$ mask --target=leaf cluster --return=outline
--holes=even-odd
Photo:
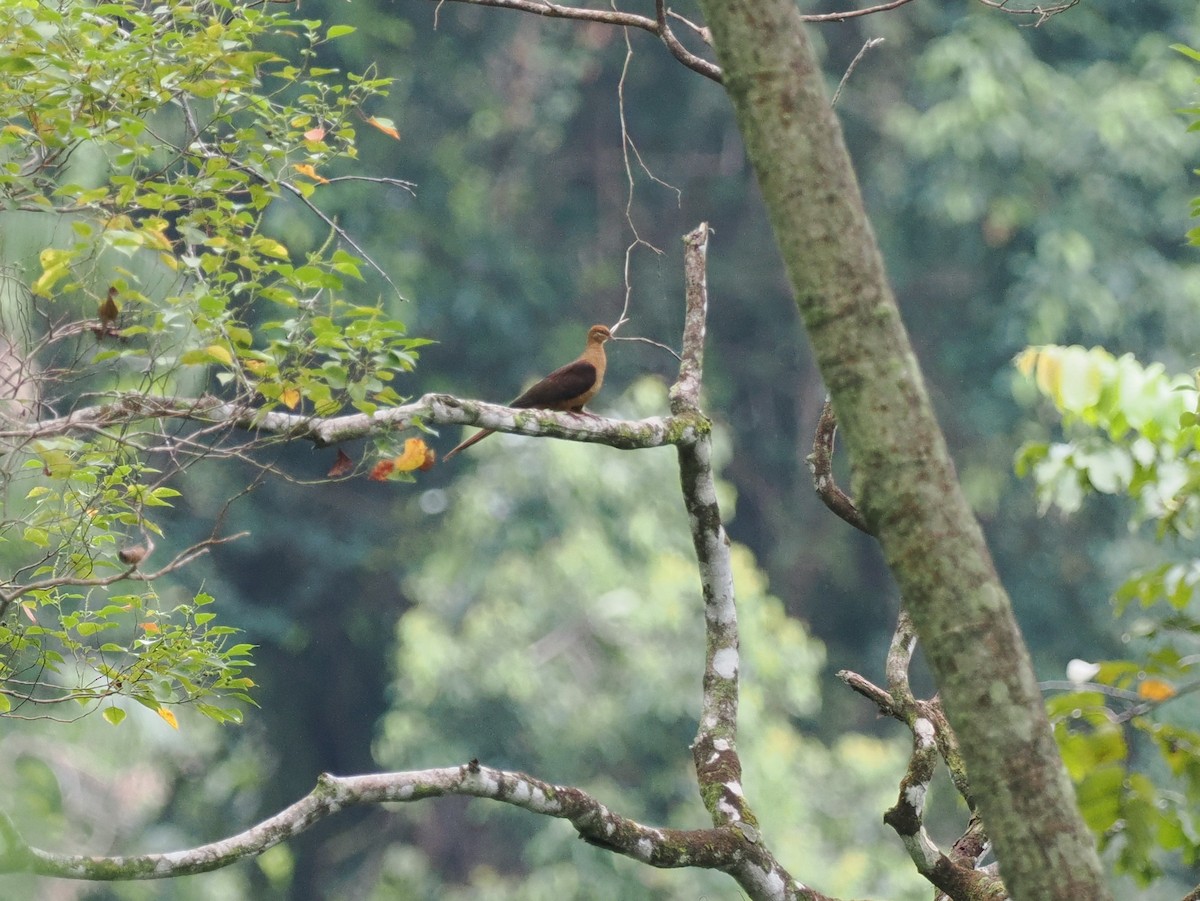
[[[421,344],[385,307],[348,297],[351,284],[364,285],[369,260],[317,202],[354,163],[359,121],[398,138],[390,122],[367,114],[366,106],[386,94],[388,80],[320,66],[323,45],[354,30],[296,16],[288,7],[217,0],[150,6],[129,0],[95,4],[15,1],[0,8],[0,225],[23,238],[4,247],[9,265],[0,270],[0,335],[4,448],[0,468],[0,559],[11,574],[0,580],[2,714],[72,699],[91,709],[103,700],[110,723],[121,720],[118,694],[161,709],[184,702],[221,723],[241,718],[225,701],[248,701],[247,644],[229,645],[231,630],[215,624],[204,592],[187,604],[165,604],[150,583],[201,554],[217,537],[166,556],[171,518],[155,516],[180,498],[178,474],[206,455],[250,456],[264,440],[232,441],[232,423],[187,428],[139,416],[137,397],[218,397],[255,415],[277,408],[328,415],[346,409],[369,413],[402,400],[396,377],[413,369]],[[90,429],[37,434],[38,423],[99,410]],[[321,224],[328,234],[319,240],[295,224],[305,218]]]
[[[1065,763],[1078,788],[1079,801],[1088,823],[1114,855],[1116,867],[1145,884],[1162,874],[1163,852],[1171,852],[1190,865],[1200,859],[1200,732],[1194,728],[1200,659],[1200,559],[1186,552],[1200,525],[1200,416],[1200,395],[1191,376],[1172,376],[1159,364],[1143,366],[1130,355],[1117,357],[1100,348],[1045,346],[1027,349],[1016,360],[1026,386],[1052,402],[1062,419],[1066,440],[1025,444],[1017,457],[1017,472],[1034,479],[1043,508],[1074,514],[1089,496],[1106,495],[1127,500],[1131,524],[1153,524],[1155,544],[1177,559],[1137,568],[1114,595],[1116,615],[1125,617],[1128,657],[1091,664],[1075,660],[1067,673],[1074,686],[1047,702]]]

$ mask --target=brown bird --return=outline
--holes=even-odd
[[[585,406],[601,389],[606,367],[606,359],[603,344],[612,337],[609,328],[603,325],[593,325],[589,330],[585,349],[578,359],[555,370],[509,403],[510,407],[582,412]],[[459,444],[443,457],[443,462],[493,433],[493,429],[485,429]]]

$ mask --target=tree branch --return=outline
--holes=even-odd
[[[747,841],[736,828],[683,830],[651,828],[619,815],[580,789],[550,784],[518,772],[491,769],[474,761],[462,766],[426,770],[342,777],[322,773],[312,793],[275,815],[234,836],[184,851],[109,857],[57,854],[26,845],[7,816],[0,815],[0,835],[7,844],[0,858],[0,872],[26,871],[48,876],[101,881],[163,879],[212,871],[266,850],[306,830],[323,819],[350,807],[389,802],[407,802],[450,795],[489,798],[539,814],[569,820],[583,840],[660,868],[695,867],[724,870],[747,855]]]
[[[128,392],[107,403],[93,405],[50,420],[10,426],[0,432],[0,440],[36,440],[82,432],[92,432],[139,421],[174,419],[241,429],[292,440],[307,440],[321,447],[433,425],[466,425],[515,434],[551,437],[608,445],[620,449],[646,448],[694,440],[697,433],[709,427],[699,413],[689,411],[675,415],[631,421],[609,419],[589,414],[514,408],[441,394],[428,394],[411,403],[380,410],[372,414],[358,413],[327,417],[257,408],[208,396],[196,398],[156,397]]]
[[[721,83],[722,75],[718,66],[688,51],[678,40],[668,26],[661,2],[657,3],[657,18],[652,18],[611,9],[589,9],[565,6],[543,0],[450,0],[466,4],[510,9],[546,17],[586,21],[646,31],[660,38],[674,57],[687,67],[712,80]],[[439,5],[447,0],[435,0]]]

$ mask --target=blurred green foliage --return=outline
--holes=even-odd
[[[1119,872],[1131,875],[1143,886],[1159,878],[1172,857],[1191,867],[1200,859],[1200,823],[1194,814],[1200,797],[1200,732],[1194,727],[1200,708],[1193,694],[1200,685],[1200,616],[1194,590],[1200,565],[1190,547],[1200,525],[1196,491],[1200,478],[1198,399],[1194,376],[1168,376],[1160,364],[1143,367],[1129,353],[1118,358],[1100,348],[1044,346],[1026,350],[1017,360],[1018,368],[1062,416],[1063,441],[1027,444],[1018,456],[1017,469],[1033,478],[1045,508],[1077,515],[1087,497],[1100,494],[1129,500],[1122,510],[1132,526],[1153,525],[1153,542],[1137,541],[1141,559],[1113,598],[1123,630],[1123,655],[1103,661],[1074,660],[1065,692],[1052,697],[1048,706],[1068,771],[1076,781],[1083,813]]]
[[[300,256],[263,228],[267,210],[286,196],[307,197],[314,187],[292,175],[355,156],[353,116],[386,87],[380,78],[344,78],[312,65],[317,47],[350,31],[276,12],[212,2],[152,11],[136,3],[14,3],[0,7],[0,52],[6,77],[0,83],[0,223],[5,239],[0,335],[3,349],[5,422],[12,426],[0,472],[0,538],[8,571],[0,582],[0,714],[28,717],[70,701],[119,725],[125,715],[112,699],[130,696],[176,726],[175,706],[183,704],[220,722],[239,721],[253,681],[243,674],[251,644],[231,641],[238,629],[213,622],[212,597],[200,591],[189,603],[167,606],[135,569],[170,571],[204,546],[196,543],[173,560],[153,556],[155,538],[167,545],[161,514],[181,497],[170,482],[197,457],[222,452],[147,415],[145,398],[186,396],[209,386],[240,407],[370,411],[400,399],[390,382],[413,364],[417,341],[377,306],[346,302],[339,294],[363,262],[332,243]],[[90,412],[89,426],[23,437],[21,424]],[[263,47],[272,40],[290,44],[288,58]]]

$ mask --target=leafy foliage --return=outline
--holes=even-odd
[[[1146,884],[1162,873],[1162,851],[1173,852],[1190,866],[1200,859],[1200,820],[1195,816],[1200,795],[1200,733],[1194,727],[1197,708],[1193,692],[1200,687],[1200,599],[1194,590],[1200,582],[1200,558],[1185,556],[1137,570],[1115,594],[1116,614],[1129,614],[1126,637],[1132,657],[1091,664],[1075,660],[1067,674],[1079,687],[1052,698],[1048,705],[1066,765],[1077,784],[1080,803],[1090,826],[1115,855],[1116,867]],[[1017,470],[1034,478],[1044,508],[1074,514],[1088,495],[1108,495],[1131,500],[1133,523],[1154,523],[1158,545],[1185,554],[1200,525],[1197,490],[1200,485],[1200,397],[1191,376],[1169,376],[1161,365],[1142,366],[1130,354],[1118,358],[1100,348],[1046,346],[1025,350],[1016,362],[1031,384],[1058,409],[1069,440],[1025,445],[1018,457]]]
[[[248,454],[260,441],[234,442],[227,421],[192,428],[155,419],[142,399],[216,394],[236,409],[265,412],[275,408],[326,415],[349,409],[370,413],[401,400],[395,377],[413,368],[420,344],[381,304],[364,304],[345,296],[348,282],[362,282],[369,261],[314,200],[340,178],[335,169],[356,159],[357,118],[392,136],[392,123],[364,112],[387,89],[385,78],[342,74],[318,64],[322,46],[353,31],[280,10],[219,0],[151,7],[129,0],[97,4],[18,1],[0,7],[0,199],[9,258],[24,261],[0,272],[0,332],[5,454],[0,470],[2,554],[13,575],[0,581],[0,679],[8,708],[73,699],[88,704],[123,693],[153,707],[194,700],[197,711],[224,722],[241,716],[215,699],[247,700],[247,644],[230,644],[232,629],[214,624],[203,592],[188,604],[164,604],[149,582],[187,563],[220,537],[154,557],[155,543],[173,544],[158,515],[180,495],[172,480],[195,459],[214,454]],[[298,214],[323,223],[329,234],[320,244],[284,234]],[[87,431],[41,425],[89,416]]]

